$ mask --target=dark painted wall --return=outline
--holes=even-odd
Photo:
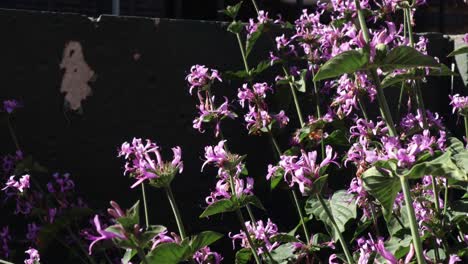
[[[173,188],[189,233],[193,233],[210,228],[211,222],[216,226],[212,229],[225,233],[240,229],[232,215],[207,219],[197,219],[204,205],[204,199],[215,185],[214,171],[200,172],[204,146],[215,143],[210,132],[201,135],[192,128],[192,120],[196,113],[195,107],[196,99],[189,95],[185,77],[191,65],[199,63],[222,70],[243,68],[236,41],[233,35],[225,31],[226,24],[210,22],[118,17],[104,16],[97,22],[80,15],[72,15],[0,10],[0,30],[2,37],[0,44],[0,99],[17,98],[26,106],[16,114],[13,121],[20,143],[24,150],[52,171],[70,172],[80,192],[86,195],[86,199],[94,208],[104,208],[111,199],[119,201],[125,208],[141,197],[138,190],[129,190],[132,181],[123,175],[123,160],[116,157],[119,144],[134,137],[150,138],[159,143],[171,158],[170,147],[177,145],[182,146],[185,169],[173,182]],[[257,179],[257,192],[269,210],[269,216],[279,222],[281,230],[288,230],[295,225],[296,216],[286,193],[281,191],[270,193],[263,182],[267,163],[274,161],[268,139],[261,137],[248,137],[240,122],[226,121],[224,132],[229,141],[232,151],[248,155],[247,164],[250,174]],[[70,111],[64,102],[64,95],[60,92],[62,80],[65,72],[60,66],[65,45],[72,40],[81,44],[85,61],[96,75],[88,81],[93,93],[84,100],[80,112]],[[177,229],[163,191],[149,190],[149,198],[151,222],[166,225],[172,230]],[[425,97],[430,108],[448,114],[448,99],[449,79],[438,79],[431,87],[425,90]],[[440,35],[434,35],[429,51],[443,58],[453,45]],[[4,152],[14,152],[14,147],[5,126],[0,129],[0,149]],[[266,56],[271,43],[263,38],[256,48],[258,58]],[[218,90],[234,98],[238,85],[227,82]],[[224,239],[217,248],[231,249],[230,239]],[[397,91],[389,91],[389,98],[395,102]],[[230,250],[224,250],[229,260]]]

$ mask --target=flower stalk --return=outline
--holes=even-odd
[[[178,207],[175,201],[175,199],[171,188],[169,184],[167,187],[165,187],[166,194],[167,196],[173,212],[176,222],[180,235],[180,236],[183,241],[186,237],[186,234]]]
[[[150,227],[149,226],[149,223],[148,208],[147,204],[145,188],[145,184],[143,183],[141,183],[141,189],[143,201],[144,208],[145,220],[146,228]]]
[[[403,191],[410,222],[410,226],[412,237],[412,239],[416,254],[418,262],[420,264],[426,263],[423,255],[423,251],[418,229],[418,226],[416,222],[416,218],[414,210],[412,206],[412,199],[410,195],[409,180],[405,177],[400,177],[400,181]],[[395,126],[385,97],[382,89],[380,85],[380,80],[378,75],[375,69],[371,70],[370,69],[371,77],[374,81],[376,87],[379,106],[380,110],[385,121],[389,129],[390,136],[395,136],[397,135]],[[358,0],[354,0],[356,7],[361,28],[366,43],[369,43],[370,40],[369,33],[363,13],[360,7],[360,4]],[[411,37],[412,32],[408,32]],[[407,24],[411,23],[408,19]],[[408,29],[410,29],[410,25],[408,25]]]
[[[416,257],[419,264],[426,263],[423,253],[422,245],[418,229],[418,225],[415,219],[415,214],[411,197],[411,192],[409,186],[409,180],[405,177],[400,177],[401,186],[402,188],[405,200],[407,212],[410,217],[409,218],[411,233],[412,235],[413,245],[415,248]]]

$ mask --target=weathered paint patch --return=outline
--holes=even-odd
[[[71,41],[65,44],[62,61],[60,64],[61,69],[65,70],[61,85],[60,92],[65,93],[65,100],[73,111],[81,108],[81,104],[84,99],[92,94],[92,90],[88,83],[94,80],[95,73],[85,61],[81,44],[76,41]]]

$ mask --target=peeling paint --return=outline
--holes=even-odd
[[[80,43],[76,41],[71,41],[65,44],[62,61],[60,64],[60,68],[65,70],[61,85],[60,92],[65,93],[65,100],[69,105],[70,109],[77,110],[81,108],[81,104],[84,99],[92,94],[92,90],[88,83],[95,80],[95,73],[86,62],[82,51],[82,47]]]

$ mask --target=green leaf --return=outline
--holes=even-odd
[[[240,70],[238,71],[227,71],[223,73],[223,78],[234,80],[244,80],[250,78],[249,73],[244,70]]]
[[[464,46],[464,47],[459,48],[451,52],[448,56],[449,57],[450,57],[454,56],[468,53],[468,46]]]
[[[451,160],[452,152],[448,149],[444,154],[429,161],[427,161],[413,165],[409,170],[399,176],[407,177],[410,179],[417,179],[421,178],[426,175],[441,176],[447,176],[445,177],[463,181],[468,181],[467,173],[463,171]]]
[[[188,246],[186,245],[183,246],[176,243],[165,243],[159,245],[146,256],[146,259],[149,264],[176,264],[182,261],[187,250],[188,250]]]
[[[219,233],[211,231],[204,231],[192,237],[190,244],[193,253],[194,253],[200,249],[211,244],[220,239],[224,236],[223,235]]]
[[[327,182],[328,178],[328,174],[327,174],[318,178],[314,181],[312,185],[312,189],[309,191],[314,194],[318,194],[322,192],[321,191],[323,187]]]
[[[339,130],[335,130],[325,138],[323,139],[325,145],[340,146],[349,146],[350,144],[347,138],[345,132],[341,129],[337,129]]]
[[[234,19],[236,18],[239,11],[243,2],[244,1],[240,1],[240,2],[233,6],[227,6],[227,8],[222,12],[231,18]]]
[[[447,150],[450,150],[452,153],[451,159],[454,161],[458,168],[460,168],[466,175],[468,172],[468,151],[464,146],[464,145],[461,141],[456,138],[452,137],[450,137],[447,141],[448,145]]]
[[[158,234],[166,230],[167,230],[167,228],[161,225],[151,225],[147,228],[149,229],[143,233],[139,239],[140,243],[141,244],[145,244],[149,243],[152,238],[153,238]]]
[[[268,60],[263,60],[252,70],[252,74],[255,75],[257,75],[261,73],[270,67],[271,67],[270,61]]]
[[[390,220],[391,215],[394,201],[398,193],[401,189],[399,178],[391,171],[396,171],[396,165],[394,161],[378,161],[374,166],[367,170],[362,174],[363,185],[369,193],[379,201],[382,207],[382,212],[386,221]]]
[[[126,211],[126,216],[116,219],[118,223],[119,223],[123,226],[125,230],[133,230],[135,225],[140,223],[139,218],[139,201],[137,201],[131,208]]]
[[[301,242],[293,235],[286,234],[282,233],[280,233],[270,238],[270,242],[272,243],[277,242],[285,243],[292,242]]]
[[[291,236],[294,236],[299,228],[302,228],[302,224],[300,220],[299,220],[298,224],[290,231],[287,234]],[[304,224],[310,221],[311,219],[312,218],[304,217],[303,220]]]
[[[137,253],[137,250],[133,249],[126,249],[125,253],[121,260],[122,264],[128,264],[131,260]]]
[[[402,258],[407,253],[412,240],[412,237],[409,235],[405,235],[403,238],[395,236],[394,236],[389,240],[384,243],[386,249],[392,253],[398,259]]]
[[[239,207],[241,207],[245,206],[249,204],[251,204],[260,209],[265,210],[266,210],[263,205],[259,199],[259,198],[254,195],[247,195],[249,196],[244,196],[240,199],[239,200]]]
[[[235,259],[235,264],[247,264],[250,260],[252,257],[252,253],[250,249],[244,248],[236,252]]]
[[[238,21],[234,21],[232,22],[231,22],[227,29],[228,31],[232,33],[237,34],[241,32],[244,26],[243,23],[242,23]]]
[[[265,25],[261,24],[256,28],[258,29],[254,32],[247,38],[246,43],[246,57],[248,57],[254,46],[257,41],[261,35],[263,30],[264,26]]]
[[[353,237],[354,238],[350,241],[353,242],[356,238],[360,237],[363,232],[368,229],[368,227],[372,225],[372,220],[366,220],[365,222],[359,223],[357,227],[354,232]]]
[[[337,225],[338,229],[341,233],[345,231],[345,226],[348,221],[357,217],[357,213],[355,200],[354,195],[347,193],[344,189],[339,191],[335,192],[330,200],[326,200],[324,201],[332,215]],[[335,239],[338,239],[338,233],[333,229],[333,225],[325,210],[321,204],[318,199],[312,198],[308,198],[305,209],[307,214],[313,215],[318,219],[322,221],[330,227],[333,231]]]
[[[226,212],[230,212],[236,210],[236,206],[235,205],[231,200],[227,199],[222,199],[208,206],[200,216],[200,218],[206,217]]]
[[[369,61],[369,55],[361,49],[355,50],[346,51],[334,57],[326,62],[319,70],[314,77],[314,81],[318,81],[335,77],[339,76],[346,73],[353,73],[365,67]]]
[[[439,63],[432,57],[421,53],[415,49],[411,47],[407,46],[398,46],[391,50],[385,58],[381,64],[375,64],[376,67],[380,67],[387,71],[398,69],[404,69],[418,67],[439,67]]]
[[[295,81],[294,83],[297,91],[304,93],[306,92],[306,80],[307,70],[302,70],[300,74],[300,76],[299,80]]]
[[[400,84],[403,82],[410,80],[421,80],[429,76],[448,76],[459,75],[456,73],[451,71],[448,67],[443,64],[439,64],[439,67],[435,68],[430,68],[428,75],[425,69],[418,69],[414,72],[409,72],[400,74],[392,73],[387,74],[381,83],[381,88],[386,88],[393,85]]]
[[[436,259],[435,249],[431,249],[427,252],[427,257],[432,260],[437,260]],[[446,259],[446,255],[443,249],[439,248],[436,249],[437,250],[439,254],[438,254],[441,261],[445,260]],[[435,261],[433,262],[436,263]]]
[[[391,237],[402,232],[402,230],[406,232],[410,231],[409,228],[409,219],[407,211],[406,204],[401,207],[401,208],[399,212],[395,212],[395,215],[399,213],[398,218],[394,215],[393,214],[387,222],[387,228]]]
[[[295,259],[295,253],[294,255],[295,248],[293,244],[291,243],[287,243],[281,245],[272,251],[270,253],[271,256],[276,263],[271,261],[269,258],[265,258],[266,263],[274,264],[283,263],[289,263]]]

